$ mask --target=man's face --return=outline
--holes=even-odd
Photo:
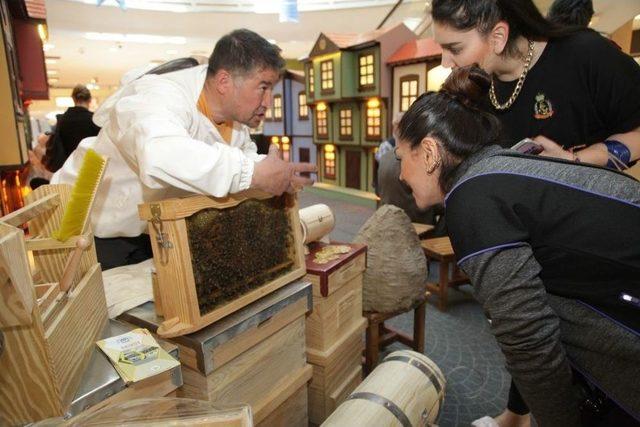
[[[257,69],[244,75],[234,75],[232,78],[232,88],[228,101],[229,109],[228,114],[233,120],[244,124],[252,128],[257,127],[264,118],[266,110],[270,107],[272,99],[272,91],[273,87],[278,81],[280,77],[278,70],[267,68],[262,69]]]

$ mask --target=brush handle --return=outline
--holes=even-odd
[[[80,263],[83,252],[90,246],[91,242],[86,237],[80,237],[76,242],[76,246],[70,256],[65,266],[62,277],[59,283],[60,292],[68,292],[70,289]]]

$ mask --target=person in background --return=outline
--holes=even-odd
[[[66,160],[84,138],[91,137],[98,135],[100,128],[92,121],[93,113],[89,109],[92,99],[91,93],[86,86],[79,84],[74,87],[71,94],[75,106],[67,108],[64,114],[57,116],[57,122],[55,131],[50,138],[47,144],[47,151],[42,161],[49,171],[54,172],[61,168]]]
[[[279,158],[277,147],[272,146],[267,156],[257,154],[255,145],[250,138],[249,129],[258,126],[271,102],[273,85],[279,80],[284,63],[279,48],[252,31],[240,29],[223,36],[216,44],[207,64],[159,75],[149,74],[133,79],[102,103],[94,116],[94,122],[103,128],[97,137],[84,139],[64,165],[52,178],[52,182],[74,182],[85,152],[90,148],[110,158],[103,184],[98,191],[92,217],[98,259],[105,269],[139,262],[152,256],[147,224],[138,217],[138,204],[195,193],[221,197],[251,188],[277,195],[298,190],[314,181],[297,174],[317,171],[313,164],[285,162]]]
[[[585,28],[587,28],[594,14],[593,1],[591,0],[555,0],[550,7],[546,18],[552,23],[563,26],[575,26]]]
[[[444,202],[446,207],[447,229],[460,266],[472,283],[475,296],[492,320],[491,329],[506,359],[506,365],[539,426],[630,426],[640,421],[640,366],[638,362],[640,345],[640,183],[631,176],[602,167],[547,157],[525,155],[493,145],[500,140],[501,126],[497,118],[481,106],[491,85],[490,77],[476,66],[454,69],[440,91],[423,94],[414,102],[400,122],[396,152],[401,161],[401,179],[411,187],[417,206],[422,209]],[[589,394],[608,396],[601,406],[582,394],[580,383],[585,384]]]

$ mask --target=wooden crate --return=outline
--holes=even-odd
[[[366,328],[366,320],[363,318],[355,325],[329,350],[322,352],[307,348],[308,361],[313,365],[313,376],[309,388],[309,420],[315,424],[321,424],[341,402],[361,381],[361,374],[362,352],[364,348],[363,333]]]
[[[196,196],[140,205],[139,212],[141,218],[148,221],[158,279],[158,292],[156,299],[161,301],[162,313],[165,320],[158,330],[158,334],[164,337],[173,337],[196,331],[232,313],[267,294],[303,276],[305,271],[297,202],[294,196],[288,195],[277,197],[254,191],[247,191],[222,198]],[[226,241],[217,243],[216,250],[226,251],[223,257],[212,257],[212,265],[230,275],[226,280],[221,275],[205,272],[196,273],[195,269],[201,269],[210,251],[192,250],[193,243],[199,236],[189,234],[189,228],[198,221],[196,215],[200,214],[212,212],[230,222],[240,235],[239,241],[254,243],[241,245],[236,254]],[[250,210],[261,210],[282,219],[277,213],[283,213],[289,235],[281,259],[276,256],[278,264],[266,266],[257,276],[250,279],[236,277],[237,271],[233,265],[213,262],[213,260],[235,260],[239,263],[255,263],[265,258],[259,242],[269,242],[271,227],[260,220],[247,219],[247,224],[239,224],[236,219]],[[217,294],[222,287],[213,293],[195,278],[197,277],[228,281],[223,291],[238,288],[238,297],[225,296],[220,298]],[[216,236],[215,229],[211,235]],[[254,284],[246,285],[253,280]]]
[[[328,244],[320,242],[313,242],[309,244],[309,254],[305,256],[305,261],[307,276],[304,278],[313,284],[314,297],[316,296],[327,297],[338,290],[351,279],[360,274],[366,269],[366,245],[353,243],[349,244],[345,243],[332,242]],[[323,264],[315,262],[316,254],[324,248],[331,245],[349,246],[351,249],[347,254],[341,254],[338,258]]]
[[[307,316],[306,331],[306,337],[307,347],[320,351],[326,351],[332,346],[355,325],[362,322],[362,288],[363,278],[362,274],[357,274],[325,298],[314,294],[314,304],[313,311]]]
[[[33,250],[35,268],[43,281],[59,281],[70,251],[75,245],[75,241],[60,243],[48,237],[51,231],[58,227],[69,196],[69,186],[43,186],[29,195],[25,209],[0,218],[0,331],[4,338],[4,348],[0,362],[0,424],[16,425],[64,415],[72,400],[91,356],[95,341],[99,336],[107,320],[107,312],[100,266],[96,262],[95,250],[91,248],[83,254],[74,287],[66,297],[61,294],[57,283],[34,284],[26,251]],[[30,219],[29,228],[34,238],[25,241],[23,230],[15,226]]]

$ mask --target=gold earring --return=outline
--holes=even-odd
[[[431,165],[432,166],[428,168],[427,173],[429,175],[433,174],[438,167],[439,167],[441,162],[440,159],[438,159]]]

